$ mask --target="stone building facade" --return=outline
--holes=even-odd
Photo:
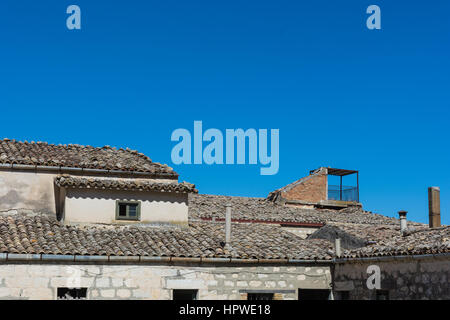
[[[298,289],[331,289],[331,275],[329,266],[293,265],[244,265],[240,264],[228,265],[223,263],[202,265],[193,263],[175,265],[157,264],[138,265],[134,264],[77,264],[61,263],[32,263],[28,264],[14,263],[0,265],[0,299],[35,299],[52,300],[58,298],[58,289],[74,286],[87,289],[86,294],[86,299],[136,299],[168,300],[173,299],[174,291],[179,290],[192,290],[196,292],[196,298],[203,300],[246,300],[249,293],[267,293],[272,294],[274,298],[285,300],[298,300]]]
[[[386,299],[399,300],[423,299],[430,300],[450,300],[450,255],[440,255],[418,256],[404,257],[388,257],[384,259],[371,259],[348,261],[342,261],[336,264],[334,268],[334,289],[338,296],[346,295],[347,299],[356,300],[374,300],[381,295]],[[380,285],[379,289],[368,289],[367,284],[367,279],[373,271],[368,272],[369,266],[379,266],[381,272],[380,277]]]

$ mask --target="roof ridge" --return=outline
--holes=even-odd
[[[3,142],[10,142],[20,144],[43,145],[68,148],[69,147],[78,147],[98,149],[109,149],[118,151],[123,152],[129,152],[135,154],[144,156],[148,158],[145,154],[141,153],[137,150],[131,149],[127,147],[123,148],[123,147],[112,146],[108,145],[98,146],[94,146],[86,144],[70,143],[51,143],[44,141],[37,141],[31,140],[33,141],[22,140],[24,141],[14,139],[5,138],[1,139],[0,138],[0,143]]]

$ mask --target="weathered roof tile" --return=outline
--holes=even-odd
[[[174,177],[178,177],[178,174],[171,168],[166,165],[154,162],[148,157],[136,151],[112,148],[108,146],[100,147],[84,146],[72,144],[66,145],[57,145],[40,142],[22,142],[8,139],[4,139],[0,141],[0,163],[5,164],[11,164],[47,166],[59,166],[76,168],[93,169],[118,170],[124,172],[139,172]]]
[[[96,178],[92,177],[88,178],[66,175],[62,175],[55,178],[55,184],[61,187],[70,188],[97,189],[133,190],[142,191],[172,192],[179,193],[196,193],[198,192],[194,185],[186,182],[157,182],[146,179],[114,179]]]
[[[279,226],[270,225],[233,223],[231,249],[224,248],[223,244],[225,235],[223,223],[193,222],[186,228],[174,228],[138,225],[130,226],[123,226],[113,225],[109,226],[91,225],[87,226],[63,225],[52,217],[45,214],[39,214],[29,215],[17,214],[10,215],[0,214],[0,252],[30,254],[103,255],[150,256],[189,257],[223,257],[241,259],[274,259],[278,258],[289,259],[307,259],[330,260],[330,243],[324,240],[317,239],[311,240],[303,240],[291,233],[283,231]]]
[[[241,220],[275,222],[321,223],[334,222],[373,224],[399,224],[398,220],[396,219],[364,211],[358,207],[347,208],[339,210],[321,209],[307,209],[295,207],[288,207],[269,201],[264,198],[224,196],[199,194],[191,194],[189,197],[189,215],[190,219],[209,219],[213,217],[223,219],[225,212],[225,207],[228,202],[232,207],[232,219]]]

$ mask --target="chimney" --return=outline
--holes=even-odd
[[[336,238],[335,241],[335,252],[337,258],[341,257],[341,240],[340,238]]]
[[[429,215],[429,227],[432,228],[440,227],[441,226],[440,215],[440,188],[438,187],[429,187],[428,190]]]
[[[402,210],[398,211],[398,212],[400,220],[400,224],[401,230],[402,233],[406,231],[407,229],[407,221],[406,219],[407,211],[403,210]]]
[[[225,225],[225,242],[226,246],[231,246],[231,204],[226,204],[226,208]]]

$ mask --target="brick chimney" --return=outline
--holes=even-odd
[[[438,187],[429,187],[428,190],[429,215],[429,227],[432,228],[440,227],[441,225],[440,214],[440,188]]]

